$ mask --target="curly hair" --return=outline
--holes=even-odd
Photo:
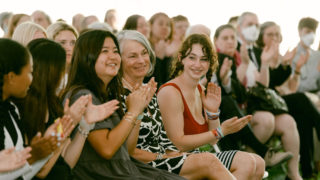
[[[172,79],[178,76],[184,69],[184,67],[182,63],[182,60],[190,54],[192,50],[192,46],[195,44],[200,44],[202,47],[203,52],[206,57],[207,55],[207,57],[209,64],[209,69],[207,73],[206,74],[207,81],[210,82],[211,80],[212,75],[216,70],[218,66],[218,62],[217,55],[216,51],[208,36],[207,36],[203,34],[192,34],[184,41],[180,48],[178,52],[178,57],[176,57],[172,63],[172,68],[171,73],[172,71],[171,77]]]

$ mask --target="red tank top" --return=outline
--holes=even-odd
[[[177,84],[173,83],[165,83],[167,84],[163,84],[159,89],[159,92],[163,87],[168,86],[172,86],[176,88],[180,93],[183,101],[184,109],[183,115],[184,117],[184,134],[187,135],[197,134],[205,132],[207,132],[209,128],[206,120],[204,124],[200,125],[193,117],[192,114],[189,109],[185,99],[183,95],[181,90]],[[200,93],[202,92],[202,89],[200,85],[197,86]]]

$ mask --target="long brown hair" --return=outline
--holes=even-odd
[[[212,74],[216,69],[218,65],[217,53],[210,40],[207,35],[201,34],[192,34],[184,41],[178,52],[178,53],[180,57],[176,57],[172,63],[172,69],[171,78],[174,78],[178,76],[184,69],[184,67],[182,63],[182,60],[190,54],[192,50],[192,46],[195,44],[200,44],[202,47],[203,52],[206,57],[207,55],[207,58],[209,62],[209,69],[207,73],[206,74],[207,81],[210,82],[211,80]]]

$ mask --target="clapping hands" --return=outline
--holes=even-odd
[[[211,82],[209,82],[207,88],[207,93],[205,94],[204,90],[201,95],[202,102],[205,108],[206,109],[211,112],[218,112],[219,107],[221,102],[221,88],[217,85]]]

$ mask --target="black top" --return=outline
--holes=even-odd
[[[269,73],[270,78],[269,85],[270,88],[275,90],[275,87],[278,86],[282,85],[289,77],[291,75],[291,71],[292,71],[290,66],[285,66],[281,64],[276,68],[275,69],[269,68]]]

